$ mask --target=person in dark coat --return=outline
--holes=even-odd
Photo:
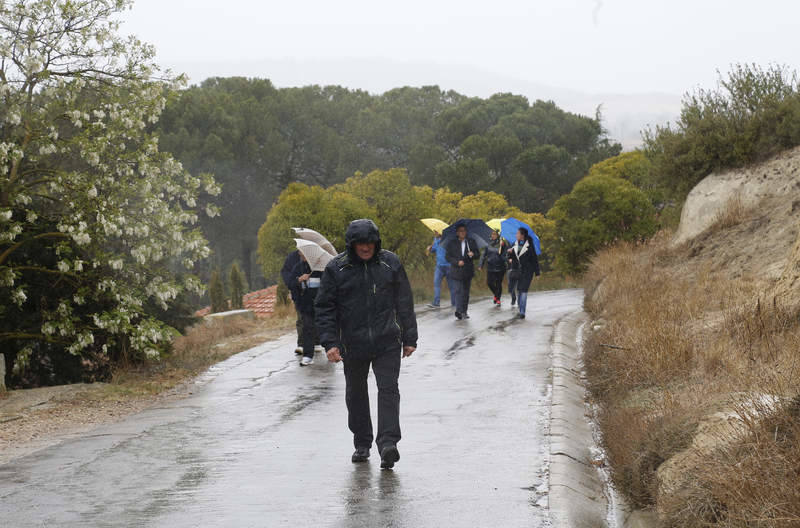
[[[456,298],[456,305],[455,318],[460,319],[469,319],[468,310],[471,282],[475,272],[473,261],[478,258],[478,248],[474,241],[469,239],[465,225],[458,225],[456,229],[457,238],[448,242],[446,250],[447,261],[452,265],[450,271]]]
[[[503,280],[507,266],[507,255],[508,245],[505,240],[501,237],[497,231],[492,231],[491,240],[489,245],[484,251],[479,262],[479,270],[482,270],[485,264],[487,271],[487,284],[493,294],[494,298],[493,302],[497,306],[501,306],[502,286]]]
[[[512,272],[516,269],[520,273],[516,285],[517,290],[519,310],[518,318],[523,319],[525,318],[527,295],[529,288],[534,276],[540,276],[540,267],[533,240],[530,236],[526,228],[520,227],[516,235],[516,242],[508,251]]]
[[[307,366],[312,364],[315,350],[315,311],[314,302],[320,286],[321,271],[312,271],[306,260],[301,254],[301,260],[295,267],[292,273],[293,281],[297,286],[296,301],[296,307],[302,318],[302,328],[307,331],[302,332],[302,357],[299,366]]]
[[[297,354],[302,354],[303,338],[303,334],[302,315],[299,310],[297,304],[297,297],[299,286],[296,281],[293,273],[295,268],[301,261],[300,252],[296,250],[289,253],[286,258],[280,273],[282,279],[284,283],[289,291],[290,297],[295,307],[297,316],[296,321],[297,345],[295,352]]]
[[[329,362],[344,362],[349,429],[353,432],[355,450],[351,461],[362,462],[368,459],[373,439],[373,428],[370,413],[367,378],[371,365],[378,389],[378,429],[375,441],[381,456],[381,468],[392,468],[400,458],[397,444],[401,438],[399,419],[400,396],[398,386],[401,357],[409,357],[417,348],[417,327],[412,290],[404,268],[396,254],[382,249],[379,230],[372,220],[361,219],[350,222],[345,238],[347,249],[329,262],[323,273],[320,289],[315,302],[316,322]]]

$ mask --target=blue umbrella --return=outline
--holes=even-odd
[[[539,238],[529,225],[515,218],[509,218],[501,222],[501,236],[512,244],[516,241],[516,234],[519,228],[526,228],[534,243],[535,250],[537,255],[541,255],[540,239]]]
[[[466,227],[469,239],[473,241],[477,244],[480,250],[488,246],[491,239],[491,234],[493,230],[482,220],[478,219],[461,219],[452,224],[442,232],[442,239],[440,244],[444,244],[457,237],[456,232],[457,228],[462,225]]]

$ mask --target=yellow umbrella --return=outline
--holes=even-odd
[[[496,231],[500,231],[501,229],[501,223],[506,219],[504,218],[496,218],[488,221],[486,223],[489,227]]]
[[[442,233],[449,225],[443,221],[435,218],[428,218],[424,219],[421,219],[421,222],[432,231]]]

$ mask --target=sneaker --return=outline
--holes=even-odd
[[[313,358],[304,356],[300,361],[300,365],[301,367],[306,366],[313,364]]]
[[[438,308],[441,306],[438,304],[428,303],[426,306],[430,308]]]
[[[303,351],[303,350],[302,346],[298,346],[294,351],[296,355],[302,355]]]
[[[370,455],[370,448],[357,448],[351,458],[352,463],[357,463],[366,462]]]
[[[400,455],[397,447],[393,445],[385,446],[381,451],[381,469],[392,469],[395,463],[400,459]]]
[[[455,314],[456,319],[461,320],[463,316],[462,315],[460,312],[456,311]]]

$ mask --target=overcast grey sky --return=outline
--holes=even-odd
[[[671,98],[658,99],[662,104],[695,87],[714,85],[717,69],[726,70],[732,62],[784,63],[797,67],[799,46],[800,2],[796,0],[409,0],[394,2],[374,0],[313,0],[295,1],[219,0],[138,0],[122,28],[157,46],[160,64],[190,75],[193,84],[213,75],[240,75],[271,78],[279,86],[313,83],[346,85],[380,92],[397,85],[439,84],[475,96],[497,91],[513,91],[527,95],[565,101],[569,92],[596,94],[671,94]]]

